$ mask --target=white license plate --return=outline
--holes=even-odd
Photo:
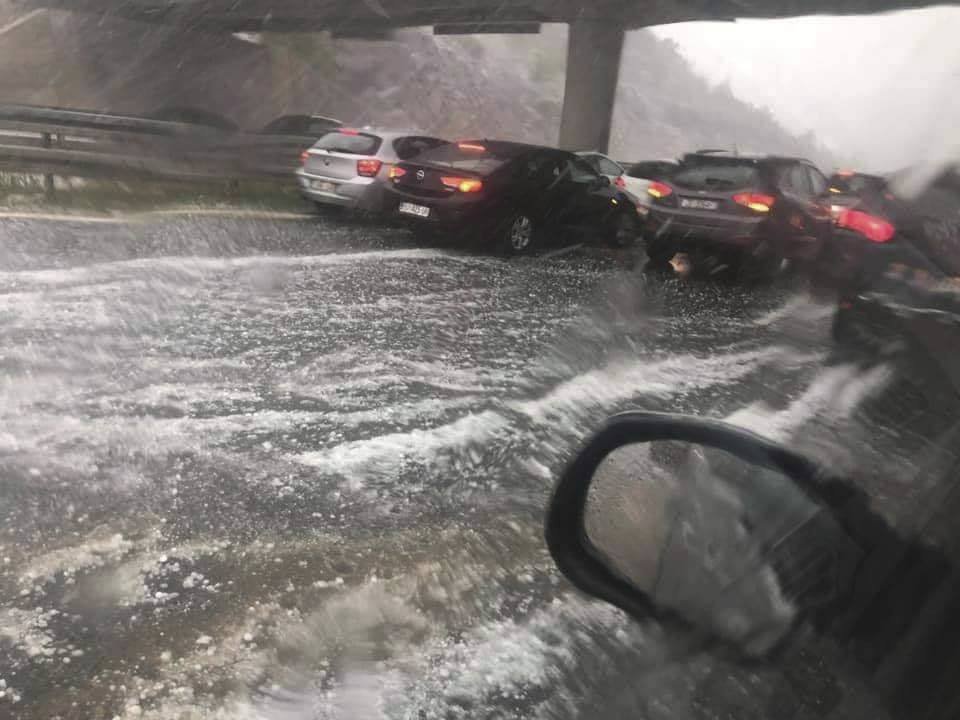
[[[337,185],[334,183],[326,181],[313,180],[311,184],[312,189],[316,190],[320,192],[334,193],[336,191]]]
[[[430,207],[404,202],[399,205],[398,211],[401,213],[412,215],[425,218],[430,216]]]
[[[708,200],[683,198],[680,201],[680,207],[684,208],[710,210],[716,210],[719,206],[719,202]]]

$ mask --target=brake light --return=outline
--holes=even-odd
[[[300,156],[301,164],[305,166],[307,162],[310,154],[308,150],[304,150],[301,154]]]
[[[748,208],[756,212],[763,213],[769,212],[774,204],[775,200],[773,196],[761,193],[740,193],[733,196],[735,202]]]
[[[485,146],[478,144],[466,142],[458,142],[458,148],[462,150],[478,152],[485,152],[486,150]]]
[[[357,174],[364,177],[375,177],[379,172],[382,166],[382,161],[375,159],[361,159],[357,161]]]
[[[620,175],[615,178],[614,183],[618,188],[625,189],[626,187],[626,183],[623,176]]]
[[[359,130],[351,128],[341,128],[337,131],[341,134],[355,136],[360,135]]]
[[[464,193],[470,193],[479,192],[482,188],[482,181],[477,179],[447,176],[449,177],[441,177],[441,181],[444,186],[451,188]]]
[[[390,168],[388,175],[390,179],[397,179],[407,174],[407,171],[403,168],[395,165]]]
[[[885,243],[890,241],[895,233],[895,227],[888,221],[883,218],[871,215],[861,211],[849,209],[844,209],[838,214],[836,222],[839,227],[851,230],[863,235],[873,243]]]
[[[647,190],[648,194],[655,198],[660,199],[667,197],[673,193],[673,189],[667,184],[655,181],[651,183]]]

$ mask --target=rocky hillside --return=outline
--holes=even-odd
[[[565,28],[554,27],[537,36],[436,37],[426,31],[404,30],[388,41],[333,40],[327,34],[236,37],[59,12],[43,12],[4,34],[0,43],[0,58],[6,71],[0,75],[0,100],[146,114],[165,106],[194,106],[223,114],[245,128],[257,128],[279,114],[315,111],[354,123],[416,128],[452,137],[492,136],[555,144],[558,135],[565,67]],[[712,88],[692,70],[671,44],[647,32],[631,33],[625,49],[611,152],[624,159],[669,157],[696,147],[722,147],[822,155],[810,138],[793,138],[767,113],[737,99],[725,88]]]

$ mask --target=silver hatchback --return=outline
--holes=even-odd
[[[386,180],[391,167],[397,162],[414,158],[422,152],[446,143],[443,139],[410,132],[381,131],[368,129],[339,128],[324,135],[302,155],[302,167],[297,173],[301,194],[306,198],[320,205],[332,205],[379,212],[382,198],[379,181]]]

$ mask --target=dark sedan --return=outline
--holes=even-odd
[[[647,241],[647,253],[653,265],[665,265],[678,253],[689,255],[695,265],[733,269],[745,277],[767,276],[776,273],[787,260],[806,263],[818,257],[832,230],[829,207],[822,198],[827,186],[826,178],[808,161],[796,158],[769,156],[746,156],[714,151],[703,151],[686,155],[668,179],[653,181],[646,191],[653,199],[644,233]]]
[[[493,243],[497,249],[512,254],[529,253],[558,238],[600,238],[618,246],[632,245],[639,229],[636,204],[623,192],[574,154],[550,148],[510,142],[479,140],[444,145],[425,152],[413,160],[398,163],[389,172],[387,209],[412,223],[417,230],[439,231],[469,240]]]

